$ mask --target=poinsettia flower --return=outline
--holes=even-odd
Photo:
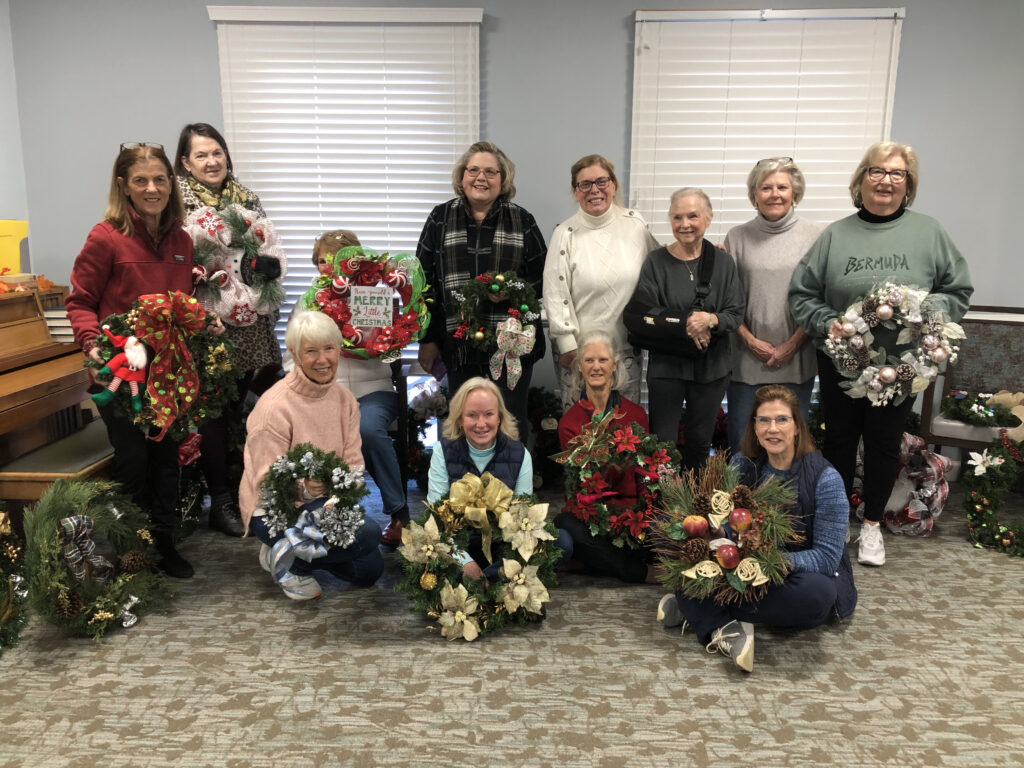
[[[631,427],[616,430],[613,435],[612,441],[616,448],[616,453],[631,452],[635,452],[636,448],[641,443],[641,438],[633,433]]]
[[[503,539],[511,545],[525,561],[529,561],[540,542],[554,540],[554,536],[545,529],[548,504],[531,504],[520,501],[513,501],[509,508],[501,513],[498,520]]]
[[[578,496],[567,504],[567,508],[576,518],[585,523],[588,523],[599,514],[594,502],[586,502],[581,500],[588,498]]]
[[[402,544],[398,550],[407,561],[418,563],[427,563],[432,559],[436,557],[449,554],[451,550],[450,545],[442,541],[438,526],[434,516],[430,515],[426,523],[421,525],[414,521],[402,530]]]
[[[659,449],[650,456],[646,457],[643,459],[645,466],[652,470],[657,470],[658,467],[669,462],[670,458],[665,449]]]
[[[1004,463],[1004,459],[1001,457],[990,455],[987,448],[982,453],[974,452],[970,452],[970,459],[967,463],[975,467],[974,472],[975,476],[979,476],[985,474],[989,468],[996,467]]]
[[[538,566],[525,566],[516,560],[504,559],[502,571],[509,582],[502,588],[501,597],[507,611],[511,614],[523,607],[530,613],[540,614],[544,603],[550,599],[548,591],[537,575]]]
[[[590,506],[594,504],[599,500],[606,497],[618,495],[614,492],[610,491],[591,494],[576,494],[576,503],[587,506]]]
[[[644,512],[636,510],[628,510],[620,515],[614,515],[610,517],[609,522],[611,529],[616,532],[627,531],[635,538],[639,538],[643,535],[645,530],[650,526],[650,521]]]
[[[598,472],[582,480],[581,485],[581,490],[586,493],[591,494],[599,494],[604,491],[609,487],[603,476]]]
[[[463,639],[470,642],[476,639],[480,632],[478,621],[471,616],[478,610],[478,602],[476,598],[470,597],[464,585],[460,584],[454,589],[447,580],[440,593],[443,611],[438,618],[442,635],[450,640]]]

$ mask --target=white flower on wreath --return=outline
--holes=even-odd
[[[508,582],[503,588],[501,598],[507,611],[511,614],[523,607],[530,613],[541,614],[543,603],[549,601],[550,597],[547,589],[537,574],[539,566],[525,566],[517,560],[504,559],[502,571]]]
[[[461,639],[471,642],[477,638],[480,631],[478,620],[472,616],[477,610],[479,605],[477,599],[469,596],[465,586],[460,583],[454,590],[450,583],[446,581],[440,592],[443,610],[438,619],[442,635],[450,640]]]
[[[503,538],[517,551],[524,561],[529,561],[536,549],[540,541],[552,541],[555,537],[545,530],[548,504],[530,504],[515,500],[507,510],[501,513],[498,522]]]
[[[414,521],[407,527],[402,530],[402,545],[398,548],[401,555],[410,562],[419,563],[427,563],[436,556],[450,555],[451,549],[450,545],[442,541],[439,529],[435,518],[432,514],[423,526]]]
[[[985,474],[989,468],[997,467],[1004,463],[1004,458],[990,455],[987,448],[982,453],[974,452],[970,452],[970,457],[968,464],[974,466],[974,473],[976,477]]]

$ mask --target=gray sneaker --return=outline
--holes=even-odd
[[[662,625],[666,629],[670,628],[681,627],[681,634],[685,632],[688,625],[680,610],[674,593],[667,593],[661,599],[658,605],[657,614],[657,619]]]
[[[733,620],[713,632],[711,640],[706,647],[708,653],[720,652],[731,657],[740,668],[747,672],[751,672],[753,668],[754,654],[754,626],[750,623]]]
[[[288,598],[298,601],[303,601],[318,598],[321,594],[321,589],[319,584],[314,577],[297,575],[289,571],[285,575],[278,583]]]
[[[871,525],[864,522],[861,527],[861,532],[858,538],[858,562],[863,565],[870,565],[878,567],[885,565],[885,550],[881,524]]]
[[[262,569],[269,573],[271,572],[271,554],[272,550],[271,547],[265,544],[261,544],[259,555],[259,562]]]

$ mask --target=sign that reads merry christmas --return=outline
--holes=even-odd
[[[351,325],[359,327],[375,327],[386,328],[392,326],[392,304],[394,290],[389,286],[354,286],[350,289],[349,304],[351,311]]]

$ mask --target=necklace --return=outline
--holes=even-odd
[[[688,260],[682,258],[678,258],[684,265],[688,271],[691,282],[695,282],[695,271],[689,265],[689,261],[693,261],[695,267],[700,264],[700,260],[703,254],[701,253],[696,259]]]

